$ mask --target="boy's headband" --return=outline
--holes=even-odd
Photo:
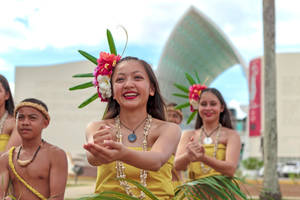
[[[16,117],[17,113],[20,108],[23,107],[31,107],[36,109],[42,113],[46,118],[49,122],[50,121],[50,117],[48,111],[42,106],[36,103],[28,102],[22,102],[20,103],[16,106],[16,107],[14,111],[14,115],[16,119]]]
[[[183,119],[183,115],[181,111],[179,109],[175,109],[174,106],[167,106],[167,111],[172,111],[176,112],[179,116],[180,114],[181,120]]]

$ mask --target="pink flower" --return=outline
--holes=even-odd
[[[198,101],[202,90],[206,89],[207,87],[205,85],[197,84],[193,84],[193,85],[189,87],[189,96],[190,108],[191,112],[194,112],[194,110],[197,110],[198,106]]]
[[[110,79],[113,69],[118,62],[120,61],[121,57],[120,55],[109,54],[109,53],[104,52],[100,52],[100,56],[99,59],[97,59],[98,66],[95,68],[93,73],[94,77],[93,84],[97,87],[98,95],[102,102],[103,101],[107,101],[110,96],[109,94],[111,94],[111,91],[108,91],[108,89],[102,90],[100,89],[99,91],[99,76],[107,76],[109,80]],[[105,95],[104,93],[102,94],[103,91],[105,91]]]

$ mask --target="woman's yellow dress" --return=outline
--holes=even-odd
[[[147,177],[146,181],[147,185],[146,187],[155,195],[160,199],[163,200],[171,199],[174,195],[174,189],[172,183],[172,177],[171,170],[173,166],[173,155],[160,169],[159,171],[147,171]],[[98,167],[98,171],[97,175],[95,192],[98,193],[105,191],[114,191],[124,193],[126,193],[124,189],[120,184],[118,180],[116,180],[116,161],[108,164],[104,164]],[[125,168],[124,171],[126,175],[126,178],[134,180],[140,183],[140,169],[130,165],[124,163]],[[129,183],[132,187],[131,186],[131,190],[136,196],[140,196],[140,190]],[[142,147],[129,147],[136,150],[142,151]],[[149,199],[146,195],[145,199]]]
[[[4,151],[9,140],[10,136],[11,135],[5,134],[0,134],[0,152]]]
[[[207,177],[210,176],[216,175],[220,175],[222,174],[218,172],[211,168],[207,173],[204,173],[200,164],[200,162],[192,162],[188,167],[188,175],[190,180],[194,180]],[[226,146],[223,144],[218,144],[216,156],[217,161],[218,160],[225,160],[226,150]],[[205,152],[205,154],[211,157],[213,157],[214,151],[214,145],[216,144],[204,144]],[[208,166],[204,165],[205,168],[208,168]]]

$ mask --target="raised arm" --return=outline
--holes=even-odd
[[[189,154],[188,156],[187,149],[187,144],[191,141],[191,137],[193,137],[194,133],[194,131],[190,130],[185,132],[181,135],[181,136],[179,144],[177,150],[174,162],[174,166],[176,170],[186,170],[188,165],[189,165],[190,161]]]
[[[135,151],[127,148],[120,160],[126,163],[142,169],[157,171],[161,168],[176,151],[180,139],[181,131],[179,126],[173,123],[166,123],[159,131],[161,132],[160,135],[152,146],[151,151],[145,152]]]
[[[98,145],[102,145],[105,139],[106,140],[113,140],[113,126],[100,122],[93,122],[87,125],[85,136],[86,134],[86,140],[87,144],[84,145],[85,150],[86,148],[86,152],[87,158],[89,163],[94,166],[98,166],[102,164],[108,163],[103,157],[102,158],[100,153],[100,155],[96,153],[91,153],[94,151],[88,151],[90,150],[90,146],[94,144]]]
[[[8,161],[8,155],[9,154],[5,153],[0,156],[0,199],[4,199],[4,198],[7,194],[9,179]]]
[[[97,155],[107,162],[111,162],[117,160],[122,161],[126,163],[142,169],[155,171],[159,170],[161,166],[167,162],[171,155],[175,153],[180,137],[180,128],[178,125],[171,123],[166,123],[158,130],[160,133],[150,151],[145,152],[132,150],[123,145],[112,140],[106,140],[103,145],[91,144],[90,143],[89,150],[93,155]]]
[[[50,152],[51,161],[50,176],[50,198],[48,199],[55,200],[62,200],[64,199],[64,195],[67,179],[68,174],[67,165],[67,159],[66,155],[64,151],[56,147]]]

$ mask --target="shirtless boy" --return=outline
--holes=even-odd
[[[17,128],[22,140],[22,144],[16,148],[12,147],[9,151],[1,155],[0,160],[0,199],[9,200],[11,195],[20,200],[36,200],[40,199],[63,200],[67,177],[67,160],[65,152],[61,149],[55,146],[50,144],[42,139],[42,130],[47,127],[50,121],[50,118],[47,107],[43,102],[37,99],[31,98],[22,101],[15,109],[15,115],[17,124]],[[11,185],[13,193],[8,195],[9,181]]]

